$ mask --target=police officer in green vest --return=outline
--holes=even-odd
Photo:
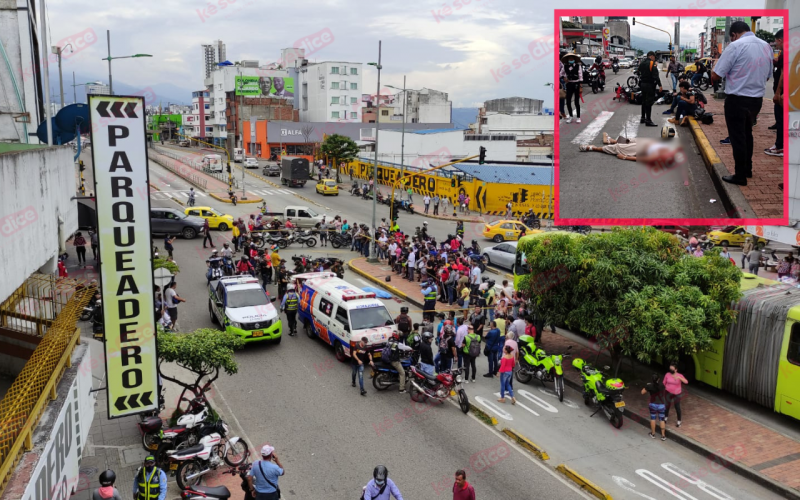
[[[290,283],[287,287],[287,292],[284,296],[281,303],[281,311],[285,312],[287,319],[290,332],[289,333],[290,336],[294,336],[296,332],[297,322],[296,318],[298,309],[299,297],[295,290],[295,286]]]
[[[145,458],[143,467],[139,469],[134,477],[133,488],[133,496],[134,500],[165,500],[167,493],[167,477],[166,473],[155,465],[155,460],[154,456],[150,455]]]
[[[423,318],[428,321],[432,322],[434,318],[436,302],[438,294],[437,295],[438,289],[434,281],[429,281],[421,284],[423,288],[422,293],[424,298],[423,311]]]

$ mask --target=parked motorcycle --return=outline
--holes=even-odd
[[[628,87],[638,87],[639,85],[639,75],[638,66],[634,71],[633,75],[628,78],[626,83]]]
[[[102,300],[96,300],[94,309],[91,317],[92,325],[93,338],[100,341],[104,341],[104,324],[102,306]]]
[[[343,246],[348,248],[352,243],[352,235],[348,233],[344,234],[340,233],[333,233],[329,238],[330,243],[333,248],[337,249]]]
[[[80,321],[87,321],[91,319],[94,313],[95,309],[99,307],[100,299],[93,298],[87,306],[83,308],[83,310],[80,316]]]
[[[597,410],[590,416],[593,416],[602,410],[615,428],[620,428],[623,424],[623,414],[625,403],[622,398],[622,393],[625,389],[624,382],[618,378],[608,378],[600,371],[590,365],[580,358],[575,358],[571,364],[579,371],[583,384],[583,397],[586,405],[597,405]],[[605,370],[611,369],[606,366]]]
[[[173,449],[177,448],[180,443],[185,442],[189,447],[198,443],[200,427],[209,419],[211,414],[205,398],[201,396],[190,401],[184,397],[181,401],[189,401],[189,410],[178,418],[176,427],[164,428],[164,421],[158,416],[147,417],[137,424],[142,434],[142,443],[145,450],[156,451],[163,442],[170,442]]]
[[[229,500],[231,493],[227,487],[223,486],[204,486],[199,485],[190,487],[180,492],[181,500]],[[247,461],[228,470],[221,474],[239,475],[242,481],[241,486],[244,493],[244,500],[254,500],[249,485],[248,474],[253,464]]]
[[[578,225],[574,226],[569,226],[569,231],[574,232],[576,232],[585,235],[589,234],[592,230],[592,227],[587,225]]]
[[[442,402],[448,399],[453,395],[457,396],[460,409],[464,414],[468,413],[470,407],[468,398],[466,393],[462,387],[463,379],[463,368],[459,368],[448,371],[444,371],[432,376],[428,375],[415,367],[411,365],[409,381],[411,385],[410,392],[412,400],[419,402],[428,398],[435,399]]]
[[[317,240],[312,232],[307,230],[302,232],[295,232],[292,236],[294,241],[302,245],[305,245],[309,247],[313,247],[317,245]]]
[[[563,369],[562,362],[564,358],[569,357],[568,352],[561,355],[549,355],[542,349],[536,347],[534,337],[527,335],[523,335],[519,337],[520,354],[519,367],[515,374],[518,381],[522,383],[528,383],[534,378],[540,381],[544,387],[544,382],[553,382],[555,392],[558,397],[559,401],[563,401],[564,393],[564,388]],[[567,349],[567,351],[571,349],[570,345]]]
[[[215,424],[217,431],[203,437],[197,445],[182,449],[169,454],[169,459],[174,462],[179,462],[175,475],[179,487],[183,490],[197,485],[205,474],[219,467],[224,463],[230,466],[238,466],[247,459],[248,453],[246,444],[238,437],[227,438],[229,430],[227,425],[221,420]]]

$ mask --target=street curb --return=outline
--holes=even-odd
[[[364,271],[353,265],[353,261],[354,261],[362,257],[357,257],[350,260],[347,264],[349,268],[361,276],[386,289],[391,293],[416,306],[422,308],[424,303],[413,298],[396,288],[383,282]]]
[[[263,202],[264,199],[258,198],[251,200],[237,200],[237,204],[243,204],[258,203]],[[209,192],[208,195],[217,200],[221,202],[228,203],[232,204],[232,200],[224,198]]]
[[[734,461],[718,453],[714,450],[688,437],[671,430],[667,435],[668,439],[704,457],[708,461],[717,463],[737,474],[775,493],[794,500],[800,500],[800,492],[779,483],[746,465]],[[626,419],[640,424],[649,429],[650,421],[646,418],[632,412],[623,413]],[[584,387],[564,377],[565,384],[582,393]],[[629,413],[636,414],[636,418],[628,416]]]
[[[542,460],[549,460],[549,455],[540,447],[532,442],[527,438],[513,429],[509,428],[506,428],[501,431],[511,438],[515,440],[515,442],[535,455]]]
[[[473,413],[478,418],[482,421],[488,425],[494,426],[498,426],[498,420],[494,417],[489,415],[475,405],[470,402],[470,408]]]
[[[730,218],[757,218],[755,212],[738,186],[723,181],[721,177],[730,175],[725,165],[719,157],[695,118],[690,117],[689,121],[692,134],[703,158],[712,181]]]
[[[556,467],[557,472],[558,471],[580,486],[582,490],[585,490],[589,493],[602,500],[613,500],[609,494],[599,487],[583,477],[575,471],[564,464],[561,464]]]
[[[496,274],[503,276],[507,279],[513,280],[514,278],[515,277],[511,274],[506,273],[498,269],[491,266],[486,266],[486,269],[491,271],[495,273]]]

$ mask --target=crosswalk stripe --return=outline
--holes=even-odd
[[[524,409],[528,411],[534,415],[538,417],[540,416],[539,414],[530,408],[529,408],[518,401],[517,400],[516,405],[517,406],[521,407]],[[501,395],[500,391],[494,394],[499,398]]]
[[[477,395],[474,399],[489,410],[505,420],[509,421],[513,421],[513,417],[507,412],[494,403],[489,401],[485,398]]]
[[[571,142],[573,144],[590,144],[602,130],[605,125],[611,118],[614,114],[614,112],[608,111],[602,111],[599,115],[588,124],[585,129],[574,138]]]

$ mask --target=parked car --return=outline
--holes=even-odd
[[[666,232],[671,234],[680,235],[684,237],[688,237],[690,233],[690,230],[688,226],[653,226],[657,229],[661,231]]]
[[[603,58],[602,63],[605,69],[610,69],[611,67],[611,63],[609,59],[604,59]]]
[[[259,164],[257,159],[252,157],[248,157],[244,160],[243,164],[245,168],[258,168]]]
[[[228,214],[224,214],[211,207],[203,206],[199,207],[190,207],[185,209],[185,213],[186,215],[199,217],[203,219],[208,219],[210,228],[225,231],[233,227],[233,216]]]
[[[619,65],[620,69],[627,69],[631,68],[632,62],[631,60],[626,59],[622,59],[620,60],[619,61]]]
[[[506,242],[490,247],[484,248],[482,254],[487,265],[491,265],[501,267],[507,269],[511,269],[514,264],[516,253],[517,241]]]
[[[189,216],[177,209],[169,208],[154,207],[150,209],[151,227],[151,233],[156,234],[172,234],[176,235],[180,234],[183,238],[192,239],[196,237],[202,229],[204,224],[204,219],[193,216]]]
[[[276,163],[269,163],[263,167],[262,174],[265,176],[280,176],[281,172],[281,168],[280,164]]]
[[[177,144],[181,147],[190,147],[190,141],[188,140],[180,140]]]

